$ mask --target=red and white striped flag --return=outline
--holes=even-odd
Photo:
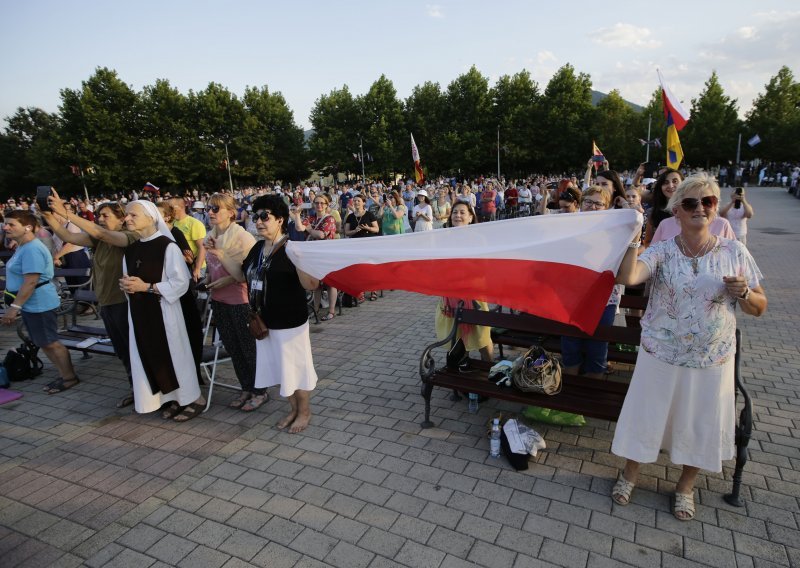
[[[423,182],[425,178],[424,173],[421,167],[420,161],[420,157],[419,152],[414,140],[412,132],[411,139],[412,159],[414,163],[415,173],[415,180],[418,185]]]
[[[528,217],[432,231],[368,238],[287,243],[287,252],[293,263],[303,271],[353,295],[366,290],[399,289],[431,295],[480,300],[501,305],[574,326],[589,333],[593,332],[608,301],[616,273],[629,244],[641,230],[643,216],[634,210],[623,209],[606,211]]]

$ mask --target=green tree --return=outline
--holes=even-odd
[[[371,85],[369,90],[363,97],[359,97],[357,103],[365,130],[362,134],[364,138],[364,150],[370,159],[365,165],[368,172],[387,178],[391,172],[402,171],[404,165],[401,154],[406,135],[406,131],[402,102],[398,99],[393,83],[383,75]]]
[[[310,120],[314,129],[314,133],[309,141],[312,168],[316,171],[326,174],[349,173],[355,171],[360,172],[360,165],[353,155],[359,152],[359,135],[362,126],[357,105],[348,87],[344,85],[342,89],[334,89],[327,95],[320,96],[311,111]]]
[[[447,104],[448,126],[444,135],[444,152],[451,170],[458,170],[464,173],[486,173],[496,170],[496,140],[497,126],[494,122],[488,80],[473,65],[469,71],[459,76],[448,85],[446,97]]]
[[[297,182],[308,175],[308,158],[302,129],[295,124],[293,114],[281,93],[270,93],[267,86],[259,88],[251,87],[247,88],[242,99],[246,113],[243,131],[239,137],[240,147],[243,152],[240,162],[243,172],[253,183],[264,183],[270,180]]]
[[[596,142],[610,163],[611,168],[621,171],[630,168],[634,168],[641,162],[639,153],[641,146],[637,138],[644,138],[636,129],[638,116],[629,103],[622,98],[619,91],[615,89],[599,102],[592,117],[591,132]]]
[[[697,98],[692,99],[691,118],[680,134],[686,164],[708,168],[723,163],[735,157],[737,138],[741,130],[736,100],[725,95],[715,70],[706,82],[704,89]]]
[[[142,150],[137,172],[141,181],[153,180],[165,187],[179,187],[188,185],[196,180],[195,165],[191,159],[191,149],[195,143],[197,133],[188,123],[188,99],[166,81],[159,78],[154,85],[145,87],[140,96],[142,115]]]
[[[744,151],[772,161],[796,161],[800,155],[800,104],[800,84],[795,81],[792,71],[784,65],[778,72],[765,86],[765,91],[754,100],[752,108],[747,116],[748,137],[758,134],[762,142],[749,151],[747,146],[743,146]]]
[[[539,117],[539,109],[540,95],[538,87],[526,69],[512,76],[506,75],[500,77],[491,91],[495,122],[500,127],[501,151],[501,171],[516,176],[524,175],[535,170],[539,156],[538,152],[537,133],[540,124]]]
[[[14,115],[6,118],[8,124],[0,138],[0,192],[10,194],[29,192],[38,184],[56,184],[61,186],[63,181],[69,181],[71,175],[66,167],[59,169],[53,158],[57,144],[58,116],[34,107],[23,108],[19,107]]]
[[[552,172],[576,172],[583,169],[584,165],[591,154],[591,146],[592,140],[589,126],[593,118],[593,108],[591,102],[591,81],[588,75],[582,73],[576,74],[572,65],[566,64],[557,71],[547,85],[542,100],[542,111],[543,121],[540,135],[543,151],[541,169]]]
[[[78,162],[95,173],[88,176],[87,185],[93,191],[127,190],[142,183],[136,165],[140,160],[141,142],[140,99],[132,89],[120,79],[115,71],[99,67],[90,78],[82,83],[81,90],[62,89],[60,110],[62,121],[58,159],[66,164]]]
[[[411,94],[405,101],[405,118],[408,133],[413,134],[420,153],[421,165],[429,176],[434,176],[450,171],[452,165],[447,163],[446,158],[447,151],[444,144],[443,135],[447,114],[447,101],[439,83],[425,82],[424,84],[415,86]],[[413,163],[411,158],[410,135],[406,134],[404,142],[405,148],[401,147],[400,161],[401,169],[408,176],[413,176]]]

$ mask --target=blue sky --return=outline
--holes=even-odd
[[[656,67],[660,67],[673,92],[689,106],[715,68],[727,94],[738,99],[742,115],[765,84],[785,64],[799,77],[800,67],[800,3],[795,0],[630,2],[548,1],[370,1],[358,0],[281,2],[237,0],[220,2],[175,0],[124,2],[88,0],[0,0],[3,17],[0,26],[0,78],[0,118],[11,115],[18,106],[34,106],[57,112],[60,88],[76,88],[99,67],[111,67],[136,91],[162,77],[184,92],[202,89],[214,80],[240,95],[246,86],[266,86],[285,95],[299,125],[309,129],[308,115],[318,95],[347,84],[354,94],[363,94],[382,73],[392,80],[401,98],[408,97],[414,86],[429,80],[445,85],[474,64],[493,83],[500,76],[528,69],[543,90],[554,71],[567,62],[591,76],[595,90],[606,92],[617,87],[626,99],[644,105],[657,86]]]

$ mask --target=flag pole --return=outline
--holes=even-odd
[[[649,162],[650,144],[652,116],[650,114],[648,117],[648,131],[647,135],[646,154],[646,162]]]
[[[366,184],[365,175],[364,157],[363,148],[363,138],[360,134],[359,136],[360,140],[360,153],[362,169],[362,183]]]
[[[230,166],[230,161],[228,151],[228,147],[227,142],[223,139],[224,148],[225,146],[226,161],[227,171],[229,179],[230,190],[233,195],[233,188],[231,171]]]
[[[500,127],[498,124],[497,131],[497,174],[498,182],[500,179]]]
[[[737,150],[736,159],[736,163],[735,167],[738,168],[740,162],[740,158],[741,142],[742,136],[740,132],[738,136]]]

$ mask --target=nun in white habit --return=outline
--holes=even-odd
[[[196,360],[189,337],[198,330],[188,330],[183,310],[187,304],[180,299],[189,291],[190,275],[181,252],[155,205],[149,201],[139,200],[127,204],[125,221],[128,229],[139,234],[141,239],[126,249],[120,288],[127,294],[129,307],[130,348],[135,410],[139,413],[153,412],[164,406],[162,417],[180,422],[188,421],[201,413],[205,403],[200,391]]]

